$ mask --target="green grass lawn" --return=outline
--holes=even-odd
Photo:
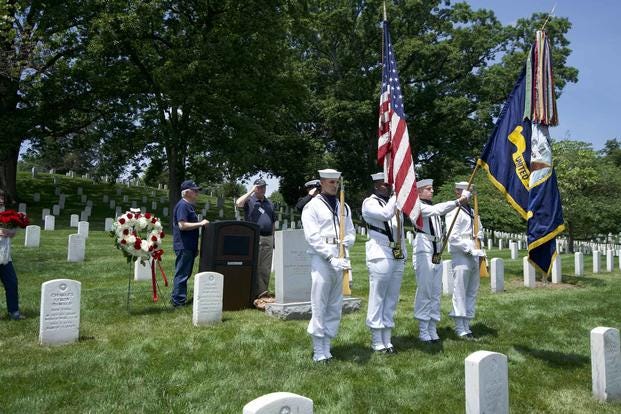
[[[489,279],[482,280],[474,332],[480,338],[476,343],[457,340],[448,316],[450,297],[442,297],[441,345],[429,347],[420,344],[412,314],[415,285],[411,262],[407,266],[398,309],[394,343],[400,352],[393,356],[371,354],[368,329],[364,325],[368,285],[364,256],[364,238],[359,238],[351,254],[354,270],[354,295],[363,298],[363,311],[344,316],[339,334],[334,343],[334,364],[316,366],[311,361],[311,348],[305,321],[280,321],[253,310],[224,313],[223,323],[212,327],[193,327],[191,307],[174,310],[167,306],[170,289],[162,287],[163,300],[159,303],[151,302],[149,281],[133,284],[132,313],[128,314],[125,305],[130,267],[103,230],[103,218],[101,228],[90,231],[84,263],[66,263],[67,236],[76,230],[42,231],[40,249],[23,248],[24,231],[13,240],[13,259],[19,278],[21,307],[28,319],[16,323],[7,319],[4,298],[0,299],[0,384],[0,413],[58,412],[169,412],[240,413],[244,404],[265,393],[286,390],[312,398],[318,413],[464,413],[464,358],[479,349],[505,353],[509,359],[510,405],[512,413],[548,412],[555,413],[621,413],[621,404],[602,404],[592,399],[589,333],[595,326],[621,326],[620,272],[592,275],[590,256],[585,257],[586,277],[573,278],[573,256],[563,256],[563,285],[549,285],[535,289],[522,288],[522,260],[510,260],[508,251],[491,250],[489,256],[505,258],[505,293],[490,294]],[[44,281],[65,277],[82,282],[80,342],[62,347],[43,347],[38,344],[40,287]],[[164,268],[171,279],[174,256],[170,250],[171,237],[165,238]]]

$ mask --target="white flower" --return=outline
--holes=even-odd
[[[127,238],[127,243],[131,245],[132,247],[136,240],[136,237],[130,234]]]
[[[141,231],[146,228],[147,228],[148,222],[148,220],[143,216],[137,220],[137,225]]]
[[[141,250],[145,252],[146,253],[148,253],[149,245],[149,244],[146,240],[142,240],[141,243]]]

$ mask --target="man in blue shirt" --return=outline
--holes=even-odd
[[[268,288],[271,271],[272,258],[274,242],[273,238],[275,219],[274,205],[265,197],[266,187],[266,182],[259,178],[254,183],[252,190],[237,199],[236,206],[239,208],[244,208],[245,220],[257,224],[260,228],[259,254],[257,275],[253,289],[253,299],[259,299],[267,298],[269,295]],[[258,303],[263,306],[258,306],[256,300],[254,305],[259,308],[263,308],[265,304]]]
[[[195,258],[198,252],[199,228],[207,225],[209,221],[205,219],[199,222],[194,207],[199,193],[201,189],[194,181],[188,180],[181,183],[181,199],[174,208],[172,216],[173,246],[176,256],[175,266],[174,285],[171,300],[171,304],[175,307],[186,305],[187,295],[187,282],[191,275]]]

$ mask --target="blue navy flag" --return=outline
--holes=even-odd
[[[499,118],[478,162],[487,172],[490,180],[505,196],[510,205],[527,221],[527,232],[529,256],[530,262],[542,272],[549,274],[556,252],[556,236],[564,230],[562,209],[556,176],[552,163],[551,145],[547,125],[531,122],[529,113],[525,113],[525,101],[530,99],[528,71],[524,69],[502,110]]]

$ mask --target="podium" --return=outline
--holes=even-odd
[[[238,310],[252,307],[252,293],[257,271],[259,236],[259,227],[255,223],[236,221],[219,221],[210,223],[203,231],[201,242],[201,250],[199,268],[199,272],[211,271],[220,273],[224,276],[223,297],[223,310]]]

